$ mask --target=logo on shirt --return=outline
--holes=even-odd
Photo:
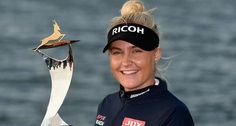
[[[125,117],[123,121],[122,126],[145,126],[145,121],[143,121],[139,120],[126,117]]]
[[[96,120],[96,122],[95,123],[100,126],[103,126],[104,125],[104,121],[106,117],[102,115],[97,115]]]
[[[132,94],[130,97],[130,98],[134,98],[144,94],[150,91],[150,89],[147,89],[147,90],[137,94]]]

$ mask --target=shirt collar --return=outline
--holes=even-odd
[[[132,91],[127,91],[129,92],[124,91],[124,87],[122,86],[120,86],[120,90],[119,93],[121,98],[130,99],[138,97],[145,94],[149,92],[152,87],[158,86],[160,82],[158,78],[155,79],[155,84],[153,84],[147,87],[140,89]]]

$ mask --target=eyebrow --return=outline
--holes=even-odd
[[[133,46],[130,48],[134,49],[135,48],[140,48],[136,46]]]
[[[121,48],[112,46],[108,49],[111,50],[115,50],[113,49],[118,50],[123,50]],[[140,48],[134,45],[130,47],[131,49]]]
[[[117,47],[112,47],[112,46],[108,49],[111,50],[123,50]]]

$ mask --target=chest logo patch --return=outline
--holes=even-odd
[[[104,122],[106,117],[102,115],[97,115],[96,119],[96,123],[97,125],[102,126],[104,125]]]
[[[134,119],[126,117],[125,117],[123,121],[122,126],[145,126],[145,121]]]

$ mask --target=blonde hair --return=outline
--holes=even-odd
[[[140,24],[147,27],[151,29],[157,34],[159,35],[160,34],[159,29],[159,25],[155,22],[153,14],[152,16],[152,11],[153,11],[157,8],[155,8],[148,10],[145,9],[144,4],[141,0],[127,0],[123,5],[120,11],[121,15],[117,17],[115,17],[111,20],[109,29],[110,29],[115,26],[119,24],[126,23],[133,23]]]

